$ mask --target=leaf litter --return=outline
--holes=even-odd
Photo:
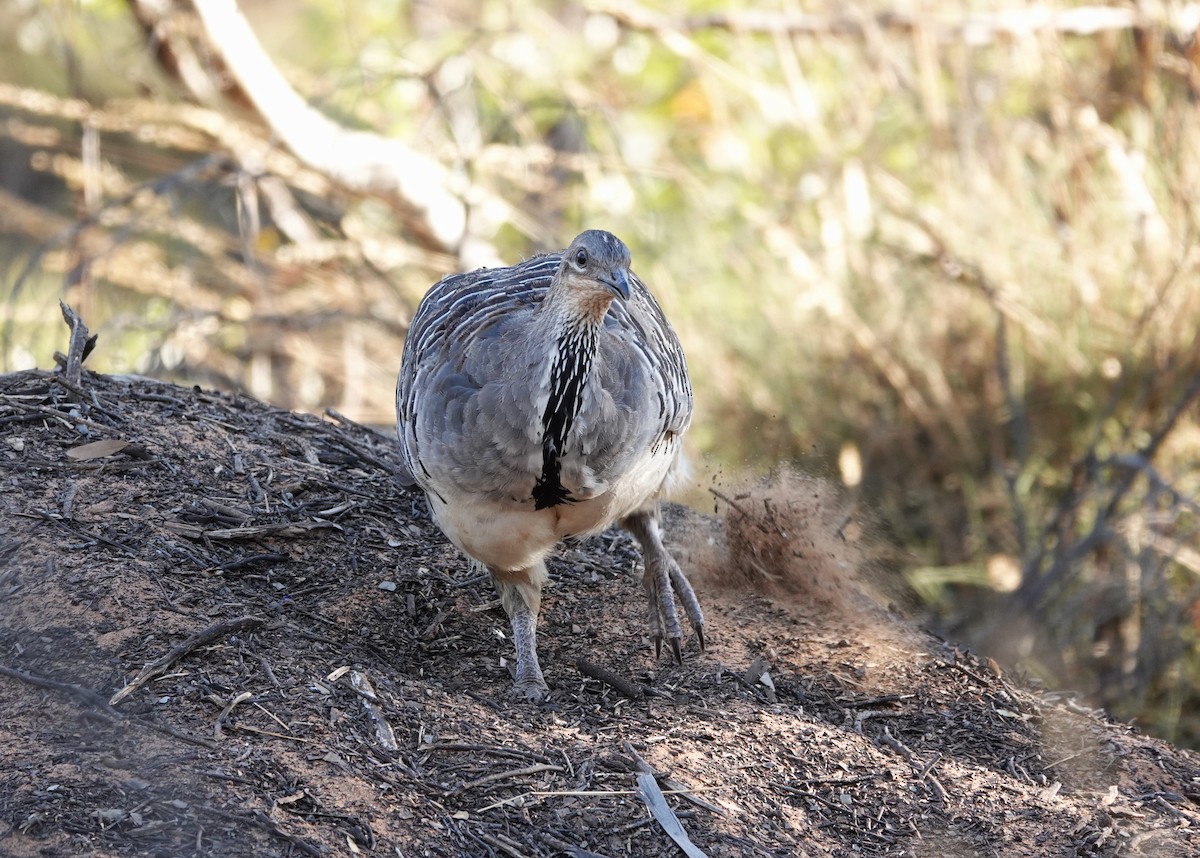
[[[430,523],[423,499],[398,487],[393,439],[340,418],[287,413],[247,398],[85,371],[64,387],[55,373],[32,371],[0,376],[0,712],[0,853],[14,856],[577,855],[846,855],[889,856],[1200,855],[1200,759],[1057,694],[1030,690],[972,655],[922,633],[872,598],[869,546],[846,523],[856,517],[825,482],[790,474],[725,494],[718,517],[669,506],[666,529],[705,606],[712,644],[703,654],[688,640],[683,666],[652,657],[635,546],[618,531],[564,547],[553,560],[538,638],[553,695],[540,707],[510,699],[508,624],[488,580],[465,562]]]

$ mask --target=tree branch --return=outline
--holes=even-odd
[[[466,209],[463,199],[453,191],[458,181],[443,164],[414,150],[399,141],[368,132],[345,129],[308,104],[288,82],[265,51],[234,0],[192,0],[211,45],[270,130],[307,166],[324,174],[343,187],[354,192],[394,194],[419,214],[422,236],[441,249],[457,252],[466,238]]]

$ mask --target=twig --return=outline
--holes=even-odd
[[[947,793],[936,776],[932,774],[932,770],[941,757],[937,756],[931,763],[920,767],[915,773],[920,780],[928,784],[939,802],[943,804],[947,802]],[[892,736],[889,730],[885,726],[882,732],[881,741],[902,756],[907,762],[916,767],[918,763],[917,757],[909,748]]]
[[[63,317],[71,332],[64,375],[67,382],[78,389],[81,381],[82,364],[95,345],[96,341],[96,335],[89,337],[89,332],[87,326],[74,310],[64,302],[60,300],[60,307]]]
[[[538,839],[555,849],[565,853],[573,858],[606,858],[602,855],[576,846],[545,832],[538,832]]]
[[[882,731],[880,740],[910,763],[914,761],[915,756],[911,750],[898,740],[893,737],[887,727],[885,726]]]
[[[234,571],[253,564],[261,562],[265,562],[273,563],[286,561],[290,559],[289,555],[278,553],[261,553],[244,556],[219,565],[215,568],[225,571]]]
[[[197,648],[204,646],[220,638],[263,625],[266,621],[261,618],[253,616],[245,616],[232,620],[215,624],[192,636],[158,659],[146,665],[134,680],[114,694],[109,701],[109,706],[114,706],[149,681],[162,675],[177,661]]]
[[[933,773],[928,773],[923,779],[932,789],[938,801],[943,804],[947,803],[947,793],[937,777]]]
[[[148,728],[188,743],[216,751],[218,745],[210,740],[188,734],[161,723],[145,718],[139,718],[137,723]]]
[[[418,749],[422,752],[436,751],[459,752],[478,752],[491,754],[504,757],[519,759],[531,759],[545,763],[551,763],[549,758],[535,752],[513,749],[473,743],[436,743],[422,746]]]
[[[789,11],[759,10],[715,11],[670,18],[628,3],[610,3],[599,7],[627,27],[659,33],[677,31],[689,33],[717,28],[738,34],[781,35],[867,39],[873,31],[905,36],[922,26],[919,17],[905,12],[884,11],[869,19],[848,15],[819,15]],[[942,40],[967,40],[972,44],[1027,37],[1043,32],[1080,36],[1159,25],[1183,28],[1180,13],[1149,13],[1141,8],[1120,8],[1101,5],[1093,5],[1059,9],[1036,7],[995,11],[975,11],[948,17],[939,22],[937,36]]]
[[[635,766],[639,773],[651,775],[657,780],[661,780],[670,792],[679,794],[686,800],[699,807],[719,815],[726,815],[725,810],[695,795],[696,790],[665,774],[654,769],[636,750],[630,742],[626,741],[623,746],[625,750],[632,758]]]
[[[514,769],[502,772],[489,774],[466,783],[446,792],[446,796],[457,795],[477,787],[500,780],[528,775],[546,771],[563,772],[564,767],[553,764],[547,764],[539,763],[519,769]]]
[[[252,697],[252,692],[247,691],[243,691],[230,700],[223,709],[217,718],[213,727],[214,739],[220,740],[222,737],[222,726],[232,711],[236,706]]]
[[[163,523],[164,528],[180,536],[191,539],[208,539],[229,540],[256,539],[266,536],[278,536],[288,538],[299,537],[311,531],[322,529],[342,530],[341,526],[333,522],[315,521],[256,525],[236,528],[227,528],[208,530],[185,522],[172,520]]]
[[[522,801],[527,797],[578,798],[608,798],[638,794],[638,789],[578,789],[574,790],[530,790],[515,796],[509,796],[480,808],[477,813],[482,814],[488,810]],[[665,784],[676,785],[662,791],[664,795],[676,795],[697,805],[720,815],[726,815],[726,811],[698,797],[694,790],[670,779],[662,779]],[[706,789],[719,790],[723,787],[712,787]]]
[[[658,776],[662,773],[654,769],[637,751],[629,741],[624,741],[623,746],[626,753],[630,755],[633,761],[635,767],[638,772]]]
[[[34,686],[63,692],[95,708],[99,714],[110,720],[117,720],[121,718],[121,714],[111,708],[111,703],[104,700],[103,696],[92,690],[78,685],[35,675],[21,670],[0,665],[0,675],[4,675]]]
[[[850,708],[861,708],[874,706],[880,704],[898,703],[916,696],[912,694],[888,694],[869,698],[855,699],[850,699],[838,698],[836,702]]]
[[[924,779],[929,775],[933,768],[942,758],[942,754],[937,754],[932,760],[923,766],[917,774],[919,779]]]
[[[605,668],[581,658],[576,661],[576,667],[580,673],[604,683],[610,686],[625,696],[634,699],[644,696],[646,692],[645,686],[626,679],[612,672]]]
[[[526,858],[525,854],[520,851],[510,842],[497,836],[484,832],[479,832],[476,836],[493,847],[500,850],[513,858]]]
[[[713,487],[709,487],[708,490],[713,496],[724,502],[737,512],[744,518],[754,524],[757,528],[765,533],[769,533],[768,529],[743,509],[736,501]]]
[[[92,533],[80,527],[72,526],[72,524],[59,516],[40,509],[34,509],[32,514],[18,513],[22,517],[38,518],[57,525],[74,535],[107,545],[120,551],[130,557],[139,556],[135,550],[124,544],[99,534]]]
[[[264,812],[257,810],[247,816],[229,813],[227,818],[255,822],[275,836],[284,840],[305,854],[317,858],[323,858],[324,852],[299,836],[286,831],[267,816]]]

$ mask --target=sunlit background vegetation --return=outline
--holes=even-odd
[[[1181,743],[1200,746],[1200,546],[1196,500],[1200,481],[1199,218],[1200,185],[1200,9],[1187,3],[1088,5],[968,2],[631,2],[243,0],[240,5],[273,65],[309,104],[365,145],[391,140],[386,162],[400,181],[361,171],[360,150],[347,145],[324,162],[287,130],[283,100],[255,101],[262,74],[246,74],[234,30],[212,22],[235,7],[229,0],[12,0],[0,5],[0,368],[48,367],[66,339],[56,302],[65,297],[101,336],[89,366],[243,391],[295,409],[333,409],[362,422],[391,425],[393,385],[407,322],[422,292],[442,274],[561,247],[584,226],[619,233],[685,341],[699,409],[689,441],[704,481],[789,463],[839,479],[881,533],[880,574],[896,576],[922,621],[1005,665]]]

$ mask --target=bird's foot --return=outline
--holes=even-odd
[[[510,691],[510,697],[532,703],[542,703],[549,694],[549,689],[539,671],[536,677],[517,679]]]
[[[675,561],[670,559],[670,577],[675,595],[681,602],[690,624],[697,635],[698,645],[701,651],[705,650],[704,623],[703,613],[696,595],[690,584]]]
[[[511,691],[511,697],[537,703],[545,699],[549,692],[539,662],[536,650],[536,611],[524,597],[510,600],[512,604],[510,615],[516,653],[516,665],[514,685]],[[502,589],[502,600],[507,591]]]
[[[644,581],[648,599],[650,635],[655,647],[656,658],[661,658],[664,638],[668,642],[677,665],[682,663],[682,632],[675,603],[676,596],[682,604],[689,621],[696,633],[700,650],[704,650],[705,646],[703,614],[694,591],[674,560],[664,552],[660,557],[648,561]]]
[[[677,663],[682,663],[682,632],[675,603],[676,596],[682,605],[690,623],[696,632],[700,650],[705,649],[704,618],[698,600],[690,584],[663,544],[656,510],[643,510],[626,517],[621,523],[641,545],[645,566],[643,585],[648,601],[648,615],[650,636],[655,646],[656,657],[661,657],[662,643],[667,640]]]

